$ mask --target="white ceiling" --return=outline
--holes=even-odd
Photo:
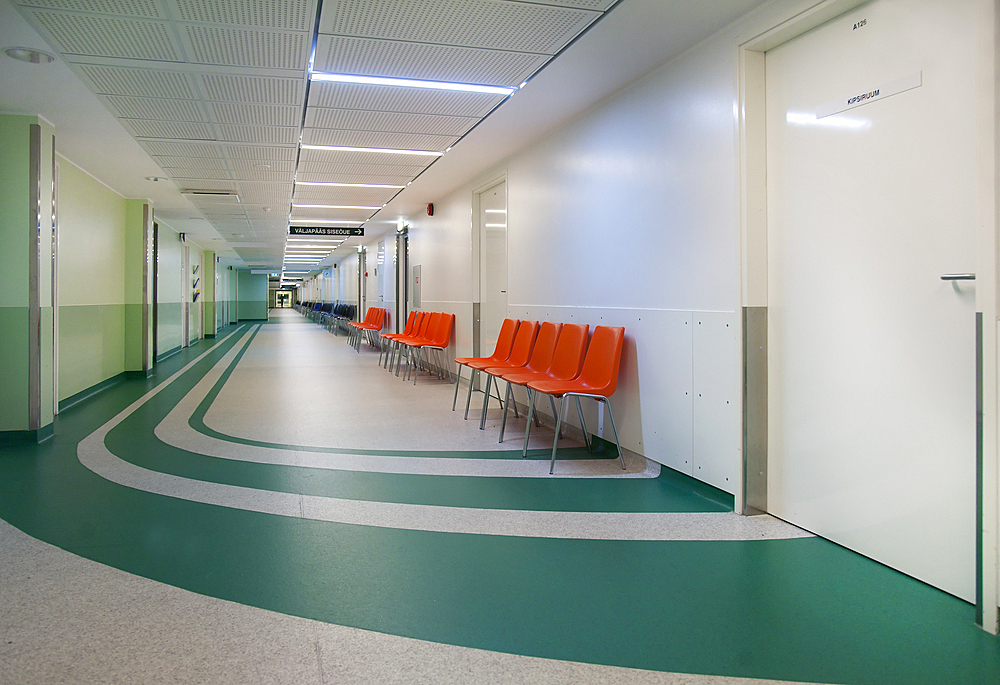
[[[205,248],[215,250],[230,263],[269,269],[280,266],[290,212],[293,223],[369,220],[365,240],[387,230],[397,217],[411,214],[760,4],[761,0],[543,0],[324,0],[318,19],[315,0],[0,0],[0,50],[19,45],[54,52],[62,59],[47,65],[30,65],[0,56],[0,111],[43,115],[56,126],[59,152],[127,197],[150,197],[158,217]],[[513,86],[531,80],[512,96],[308,81],[308,65],[315,39],[315,71]],[[301,149],[301,144],[437,151],[443,156]],[[290,207],[294,204],[379,206],[382,210],[342,210]],[[240,199],[184,195],[182,189],[230,191]],[[396,188],[300,185],[295,181],[379,184]],[[146,176],[167,177],[169,181],[147,182]]]

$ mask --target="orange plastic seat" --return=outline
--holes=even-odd
[[[384,333],[379,337],[386,341],[385,350],[385,359],[386,357],[385,368],[391,367],[390,352],[395,351],[396,345],[396,339],[402,336],[412,335],[414,331],[414,327],[418,312],[415,310],[411,310],[408,316],[406,324],[402,333]],[[380,352],[379,364],[382,365],[382,356]]]
[[[453,400],[453,412],[457,401],[458,385],[461,373],[461,367],[487,359],[490,359],[498,363],[504,361],[509,357],[513,343],[514,337],[520,321],[508,318],[504,320],[500,329],[493,354],[488,357],[455,358],[455,362],[458,366],[458,375],[456,379],[456,385],[455,396]],[[466,420],[468,417],[469,407],[475,379],[478,369],[473,368],[468,394],[465,415]]]
[[[546,380],[557,380],[566,381],[574,379],[579,375],[586,349],[589,330],[589,324],[563,324],[548,369],[540,372],[514,372],[503,374],[502,378],[511,384],[526,386],[533,381]],[[532,416],[533,416],[536,392],[528,387],[528,414],[522,453],[526,457]],[[554,417],[557,413],[554,401],[550,398]]]
[[[423,349],[437,351],[442,354],[450,343],[455,318],[455,314],[437,313],[439,317],[436,323],[429,324],[427,337],[420,340],[408,341],[404,340],[400,342],[415,351],[415,359],[412,365],[415,386],[419,368]],[[439,365],[440,372],[444,373],[444,363]],[[448,374],[450,379],[450,371]]]
[[[553,473],[561,425],[566,413],[570,396],[576,398],[585,440],[589,442],[579,402],[579,397],[589,397],[605,404],[608,409],[622,466],[625,470],[624,456],[618,437],[609,399],[614,393],[617,387],[625,331],[623,327],[596,326],[582,368],[578,377],[572,380],[544,379],[529,381],[527,385],[529,389],[562,399],[561,411],[558,412],[549,474]]]
[[[360,323],[352,322],[350,325],[354,330],[353,340],[356,348],[359,353],[362,340],[365,335],[372,346],[379,346],[374,334],[380,331],[383,327],[386,312],[384,308],[370,307],[368,310],[365,321]]]
[[[527,363],[520,367],[492,367],[484,370],[488,373],[503,379],[508,375],[531,373],[543,373],[549,369],[555,349],[563,324],[551,322],[541,322],[530,357]],[[513,384],[507,381],[499,441],[502,444],[508,410],[513,397],[512,388]],[[516,402],[514,408],[517,417]]]
[[[467,364],[470,368],[484,372],[487,376],[484,401],[481,414],[480,430],[484,430],[490,395],[491,383],[496,373],[491,372],[491,369],[511,369],[523,367],[529,360],[538,331],[539,321],[521,321],[518,326],[508,359],[502,362],[496,362],[489,360],[482,360],[471,362]],[[497,384],[497,396],[499,400],[499,388]]]

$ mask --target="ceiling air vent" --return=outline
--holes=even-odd
[[[180,192],[184,195],[220,197],[238,197],[238,194],[234,191],[209,189],[181,189]]]

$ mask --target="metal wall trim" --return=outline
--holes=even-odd
[[[142,369],[147,372],[151,370],[152,366],[150,323],[150,270],[152,249],[150,231],[150,206],[148,202],[143,204],[143,218],[142,229],[144,234],[143,239],[143,257],[144,261],[142,273],[143,282],[142,289],[142,348],[143,362]]]
[[[40,429],[41,403],[41,351],[40,280],[41,184],[41,125],[32,123],[29,127],[29,194],[28,259],[29,263],[28,304],[29,331],[28,342],[28,429],[34,431]]]
[[[976,312],[976,582],[976,597],[975,620],[977,625],[983,626],[984,609],[983,528],[984,518],[983,514],[984,504],[984,417],[983,368],[983,312]]]
[[[767,512],[767,438],[768,422],[767,307],[743,307],[743,357],[744,363],[743,386],[743,445],[742,458],[743,516]]]

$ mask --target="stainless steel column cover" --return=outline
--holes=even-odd
[[[983,628],[984,601],[983,582],[983,515],[984,501],[983,474],[984,470],[983,455],[983,413],[984,409],[983,386],[983,312],[976,312],[976,499],[976,574],[975,589],[976,593],[975,620],[976,624]]]
[[[744,355],[743,406],[743,509],[740,513],[748,515],[767,512],[767,413],[768,409],[767,326],[767,307],[743,307],[743,349]]]
[[[31,124],[29,128],[29,215],[28,236],[29,240],[28,259],[29,263],[28,312],[29,321],[28,370],[28,430],[36,430],[40,429],[41,401],[41,329],[40,304],[39,297],[41,209],[40,205],[41,187],[41,125]]]

